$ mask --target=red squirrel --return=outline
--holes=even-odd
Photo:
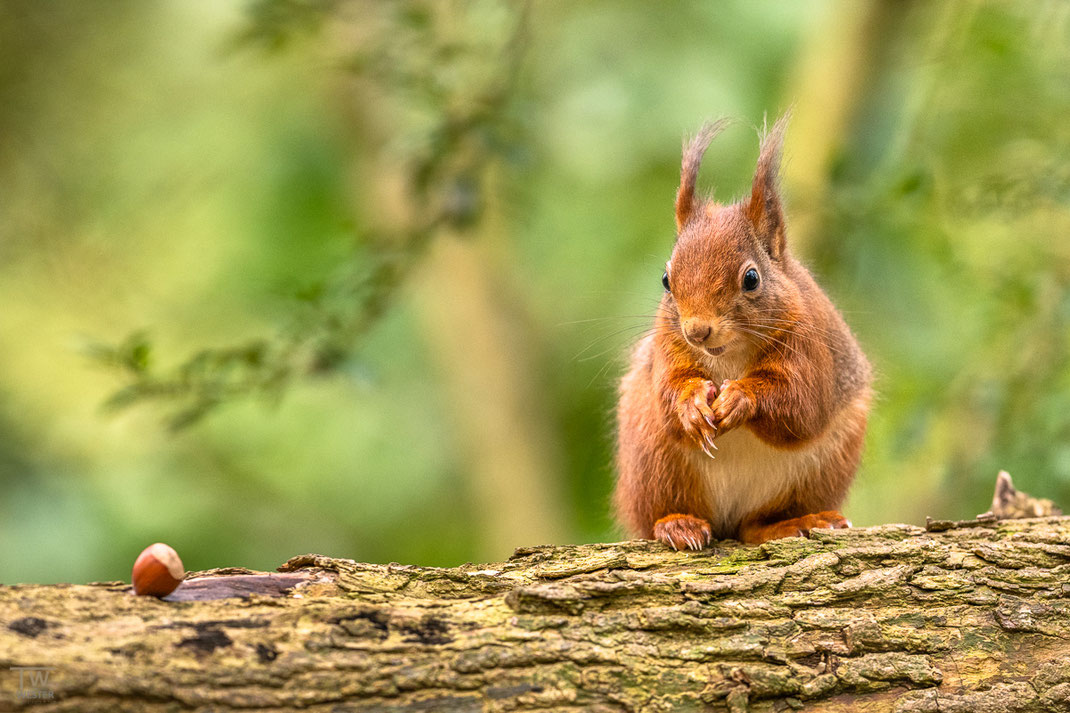
[[[680,183],[675,202],[676,241],[663,276],[664,290],[652,333],[637,344],[619,389],[616,504],[617,517],[633,535],[666,543],[676,549],[700,549],[716,538],[734,538],[749,543],[809,534],[810,529],[850,526],[839,510],[860,461],[871,395],[871,369],[863,352],[839,312],[806,269],[791,255],[777,179],[787,114],[763,137],[750,195],[728,206],[695,195],[700,162],[710,142],[726,126],[724,120],[708,125],[684,148]]]

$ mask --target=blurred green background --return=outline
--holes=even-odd
[[[190,569],[237,565],[270,570],[292,555],[312,551],[370,561],[444,565],[506,557],[515,545],[619,539],[610,516],[613,393],[630,345],[649,324],[669,249],[681,137],[712,116],[741,120],[710,148],[701,182],[724,199],[746,191],[757,150],[756,125],[794,105],[784,176],[791,240],[853,326],[879,373],[865,461],[845,511],[857,525],[973,515],[987,509],[997,469],[1007,468],[1020,488],[1070,506],[1070,6],[1063,2],[926,2],[845,0],[696,2],[374,2],[315,0],[101,2],[9,0],[0,5],[0,583],[124,579],[138,551],[155,540],[174,545]]]

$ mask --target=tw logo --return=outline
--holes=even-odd
[[[19,678],[17,694],[17,698],[23,700],[54,700],[54,692],[49,686],[49,679],[51,674],[55,669],[51,667],[11,667],[11,671],[17,671]]]

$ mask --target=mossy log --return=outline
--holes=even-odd
[[[521,548],[505,563],[448,569],[366,564],[314,555],[295,557],[273,574],[234,569],[198,573],[165,600],[133,596],[123,584],[0,586],[0,710],[85,711],[536,711],[822,711],[981,712],[1070,710],[1070,518],[1044,518],[823,531],[753,547],[724,541],[701,553],[677,553],[651,542]],[[12,667],[47,667],[50,675],[19,685]]]

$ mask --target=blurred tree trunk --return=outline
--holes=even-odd
[[[445,102],[435,108],[452,120],[442,122],[443,135],[422,136],[430,145],[421,150],[441,153],[434,179],[435,189],[419,188],[420,177],[393,150],[377,152],[369,166],[354,164],[354,174],[359,177],[357,195],[372,197],[363,206],[387,234],[403,235],[429,217],[450,213],[452,219],[437,221],[434,233],[405,287],[414,304],[420,327],[418,338],[426,344],[444,391],[445,413],[428,414],[424,404],[412,404],[414,418],[433,418],[459,431],[456,443],[464,444],[456,469],[468,478],[458,498],[470,497],[478,558],[502,558],[519,542],[559,542],[569,540],[559,444],[542,393],[542,364],[511,272],[519,262],[512,255],[508,223],[501,203],[500,148],[490,149],[503,139],[513,81],[509,71],[522,52],[521,32],[503,47],[489,79],[458,93],[468,114]],[[397,141],[397,124],[404,115],[391,106],[382,87],[373,83],[345,81],[338,87],[351,129],[364,145],[386,146]],[[524,29],[521,4],[510,9],[517,27]],[[344,44],[360,47],[359,40],[350,36]],[[482,30],[469,30],[475,34],[493,31],[493,22]]]
[[[755,547],[724,541],[701,553],[675,553],[651,542],[524,548],[503,563],[447,569],[365,564],[312,555],[294,558],[274,574],[221,569],[188,579],[165,601],[132,596],[124,584],[0,586],[0,712],[28,707],[43,711],[323,711],[694,711],[953,712],[1019,713],[1070,710],[1070,605],[1065,578],[1070,564],[1070,517],[1028,520],[892,525],[849,531],[814,531],[812,539],[790,538]],[[23,678],[22,693],[40,695],[39,701],[19,697],[19,673],[9,667],[46,667],[48,678]]]
[[[463,471],[470,474],[469,482],[479,520],[481,558],[496,559],[506,555],[519,542],[557,542],[569,540],[559,447],[542,394],[544,381],[536,341],[531,338],[531,326],[510,279],[515,260],[501,260],[487,242],[494,235],[499,250],[506,249],[507,227],[494,203],[496,191],[486,191],[492,204],[475,234],[444,236],[432,246],[426,262],[414,279],[416,302],[423,322],[423,335],[443,379],[451,411],[444,415],[460,432],[456,442],[465,444]]]
[[[908,0],[839,0],[819,23],[802,50],[795,74],[788,86],[787,99],[793,103],[792,125],[787,137],[784,179],[791,192],[792,241],[799,253],[805,255],[823,236],[832,164],[854,133],[854,125],[889,66],[889,52],[900,40],[906,27],[906,19],[916,4]]]

